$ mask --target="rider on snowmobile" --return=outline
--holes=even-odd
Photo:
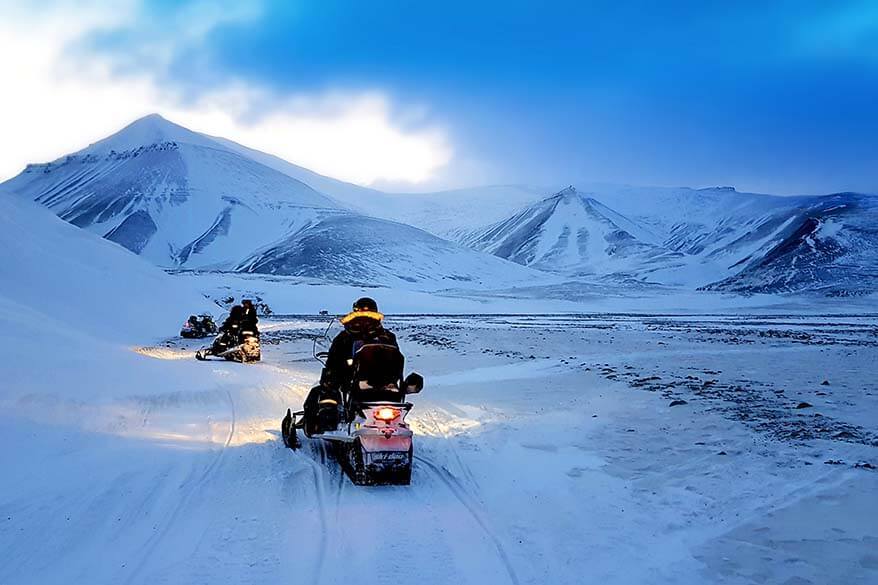
[[[241,323],[243,315],[243,307],[239,305],[235,305],[230,310],[229,316],[225,320],[219,329],[222,334],[216,341],[227,346],[232,346],[238,344],[240,339]]]
[[[336,336],[331,345],[326,364],[326,369],[320,385],[312,388],[304,404],[307,419],[315,410],[319,401],[328,396],[338,396],[340,391],[352,380],[354,372],[354,357],[358,349],[365,345],[376,344],[398,348],[396,336],[382,325],[383,316],[378,310],[377,304],[372,298],[364,297],[357,300],[353,305],[353,310],[340,320],[345,329]],[[403,371],[400,364],[400,375]]]
[[[336,336],[331,345],[327,362],[330,379],[330,386],[337,388],[350,381],[353,373],[353,366],[352,359],[356,350],[364,344],[377,344],[388,345],[399,348],[396,337],[390,330],[384,328],[382,324],[383,316],[378,310],[377,304],[372,298],[364,297],[357,300],[353,305],[353,310],[340,320],[345,329]]]

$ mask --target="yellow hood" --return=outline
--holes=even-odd
[[[348,323],[354,319],[362,317],[378,320],[379,322],[382,321],[385,316],[379,312],[367,311],[354,311],[349,313],[340,319],[340,321],[343,325]]]

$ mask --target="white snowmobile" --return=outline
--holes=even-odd
[[[414,405],[405,401],[406,395],[419,393],[423,388],[423,377],[413,372],[403,380],[399,380],[404,358],[396,346],[372,344],[360,347],[350,363],[354,368],[354,378],[343,391],[329,389],[322,383],[327,380],[328,372],[325,361],[329,353],[315,351],[314,355],[324,366],[317,405],[306,414],[306,410],[295,412],[288,410],[281,424],[282,439],[287,447],[295,450],[301,445],[297,433],[300,428],[308,438],[317,437],[329,443],[335,456],[355,485],[409,485],[411,477],[413,454],[413,433],[404,419]]]

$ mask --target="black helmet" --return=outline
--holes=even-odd
[[[354,302],[353,307],[353,311],[367,312],[378,312],[378,307],[376,301],[371,298],[367,297],[363,297]]]
[[[376,322],[379,325],[384,316],[378,311],[377,303],[372,298],[364,297],[357,300],[353,305],[353,311],[341,318],[341,323],[347,328],[361,328],[365,322],[375,322],[368,327],[373,327]],[[360,325],[355,324],[360,321]]]

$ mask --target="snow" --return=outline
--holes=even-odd
[[[153,114],[76,153],[47,164],[29,166],[22,174],[0,186],[0,191],[41,202],[69,222],[110,239],[162,267],[246,271],[327,279],[336,265],[342,283],[355,274],[366,275],[375,285],[398,286],[413,282],[422,290],[440,290],[453,280],[497,288],[550,280],[551,273],[597,286],[608,279],[618,288],[662,288],[723,290],[740,294],[798,292],[851,297],[875,292],[874,256],[862,251],[876,247],[876,236],[869,219],[878,205],[877,197],[848,193],[820,196],[779,197],[739,192],[730,187],[702,189],[600,185],[571,186],[555,194],[542,186],[498,185],[434,193],[389,194],[339,181],[225,139],[193,132]],[[798,237],[803,225],[815,218],[835,220],[834,231],[816,239]],[[800,242],[810,246],[810,252],[791,252]],[[510,262],[541,270],[545,275],[511,266]],[[422,268],[416,277],[409,274],[415,265]],[[486,260],[487,253],[508,261]],[[466,255],[461,245],[477,252]]]
[[[28,170],[0,192],[0,328],[0,470],[0,584],[81,583],[348,583],[365,579],[381,583],[725,583],[878,583],[874,505],[878,492],[878,392],[873,371],[877,358],[876,296],[740,295],[649,283],[631,275],[549,274],[453,244],[434,235],[462,219],[495,222],[534,202],[527,188],[486,189],[486,215],[476,214],[475,193],[425,197],[399,212],[426,222],[435,209],[434,233],[344,209],[341,198],[368,193],[337,184],[334,193],[303,183],[218,139],[191,133],[153,116],[71,158]],[[705,271],[745,254],[735,286],[757,286],[784,276],[791,285],[851,287],[874,276],[874,207],[869,197],[849,195],[781,201],[729,191],[601,189],[566,198],[564,211],[531,232],[538,257],[567,268],[587,261],[607,272],[643,261],[643,248],[687,256],[685,270]],[[411,415],[416,458],[410,487],[353,487],[319,440],[307,440],[298,453],[282,448],[278,426],[287,407],[297,408],[321,372],[311,346],[331,318],[364,294],[375,298],[400,340],[408,368],[426,376]],[[177,338],[182,318],[247,295],[270,305],[274,315],[262,318],[263,362],[250,365],[194,360],[200,341]],[[615,264],[595,242],[622,229],[637,244]],[[147,260],[184,256],[184,269],[165,274]],[[582,247],[560,237],[585,229],[591,239]],[[216,271],[235,262],[262,273]],[[98,236],[114,231],[115,241],[140,250],[140,256]]]
[[[60,332],[114,340],[138,338],[148,339],[174,329],[185,315],[180,315],[176,307],[181,303],[196,307],[208,305],[200,295],[129,252],[62,221],[38,205],[3,195],[0,199],[0,241],[6,260],[0,264],[0,297],[6,308],[3,312],[4,319],[15,319],[15,326],[4,329],[21,333],[22,329],[57,330],[60,323],[65,326]],[[5,335],[4,350],[15,345]]]
[[[461,241],[467,245],[525,265],[548,271],[580,275],[585,274],[594,275],[631,274],[679,265],[679,254],[656,245],[657,237],[647,229],[634,223],[571,186],[500,222],[464,235]]]
[[[158,114],[150,114],[133,122],[116,133],[87,147],[75,154],[83,156],[87,155],[104,156],[112,151],[119,152],[127,151],[154,144],[166,142],[172,142],[215,149],[223,149],[222,145],[217,141],[205,135],[190,130],[167,120]]]
[[[113,396],[97,396],[88,385],[67,400],[45,390],[14,400],[3,396],[0,465],[9,472],[0,489],[2,519],[0,581],[22,583],[276,582],[294,574],[306,582],[343,583],[362,577],[363,567],[382,567],[374,579],[431,583],[579,583],[585,578],[614,583],[868,582],[877,576],[872,543],[878,535],[867,517],[878,488],[878,474],[854,465],[875,460],[875,445],[830,438],[786,440],[737,416],[732,403],[690,390],[685,376],[743,382],[757,394],[744,396],[758,420],[778,384],[788,389],[778,422],[812,419],[784,405],[806,398],[826,417],[822,425],[852,424],[868,430],[878,404],[878,391],[865,371],[877,348],[868,344],[875,321],[861,317],[637,317],[609,314],[585,316],[388,316],[388,325],[399,334],[410,367],[426,375],[428,387],[414,399],[415,463],[412,486],[358,489],[349,483],[319,441],[307,441],[299,453],[283,449],[277,433],[285,407],[298,405],[318,372],[308,336],[323,329],[326,319],[304,316],[264,319],[265,362],[252,366],[194,361],[194,343],[178,340],[132,357],[140,365]],[[668,408],[668,396],[631,385],[648,375],[660,375],[688,405]],[[819,336],[804,346],[793,338],[763,338],[749,330],[805,332]],[[102,365],[116,373],[130,372],[128,362]],[[778,378],[773,366],[782,357],[789,379]]]

